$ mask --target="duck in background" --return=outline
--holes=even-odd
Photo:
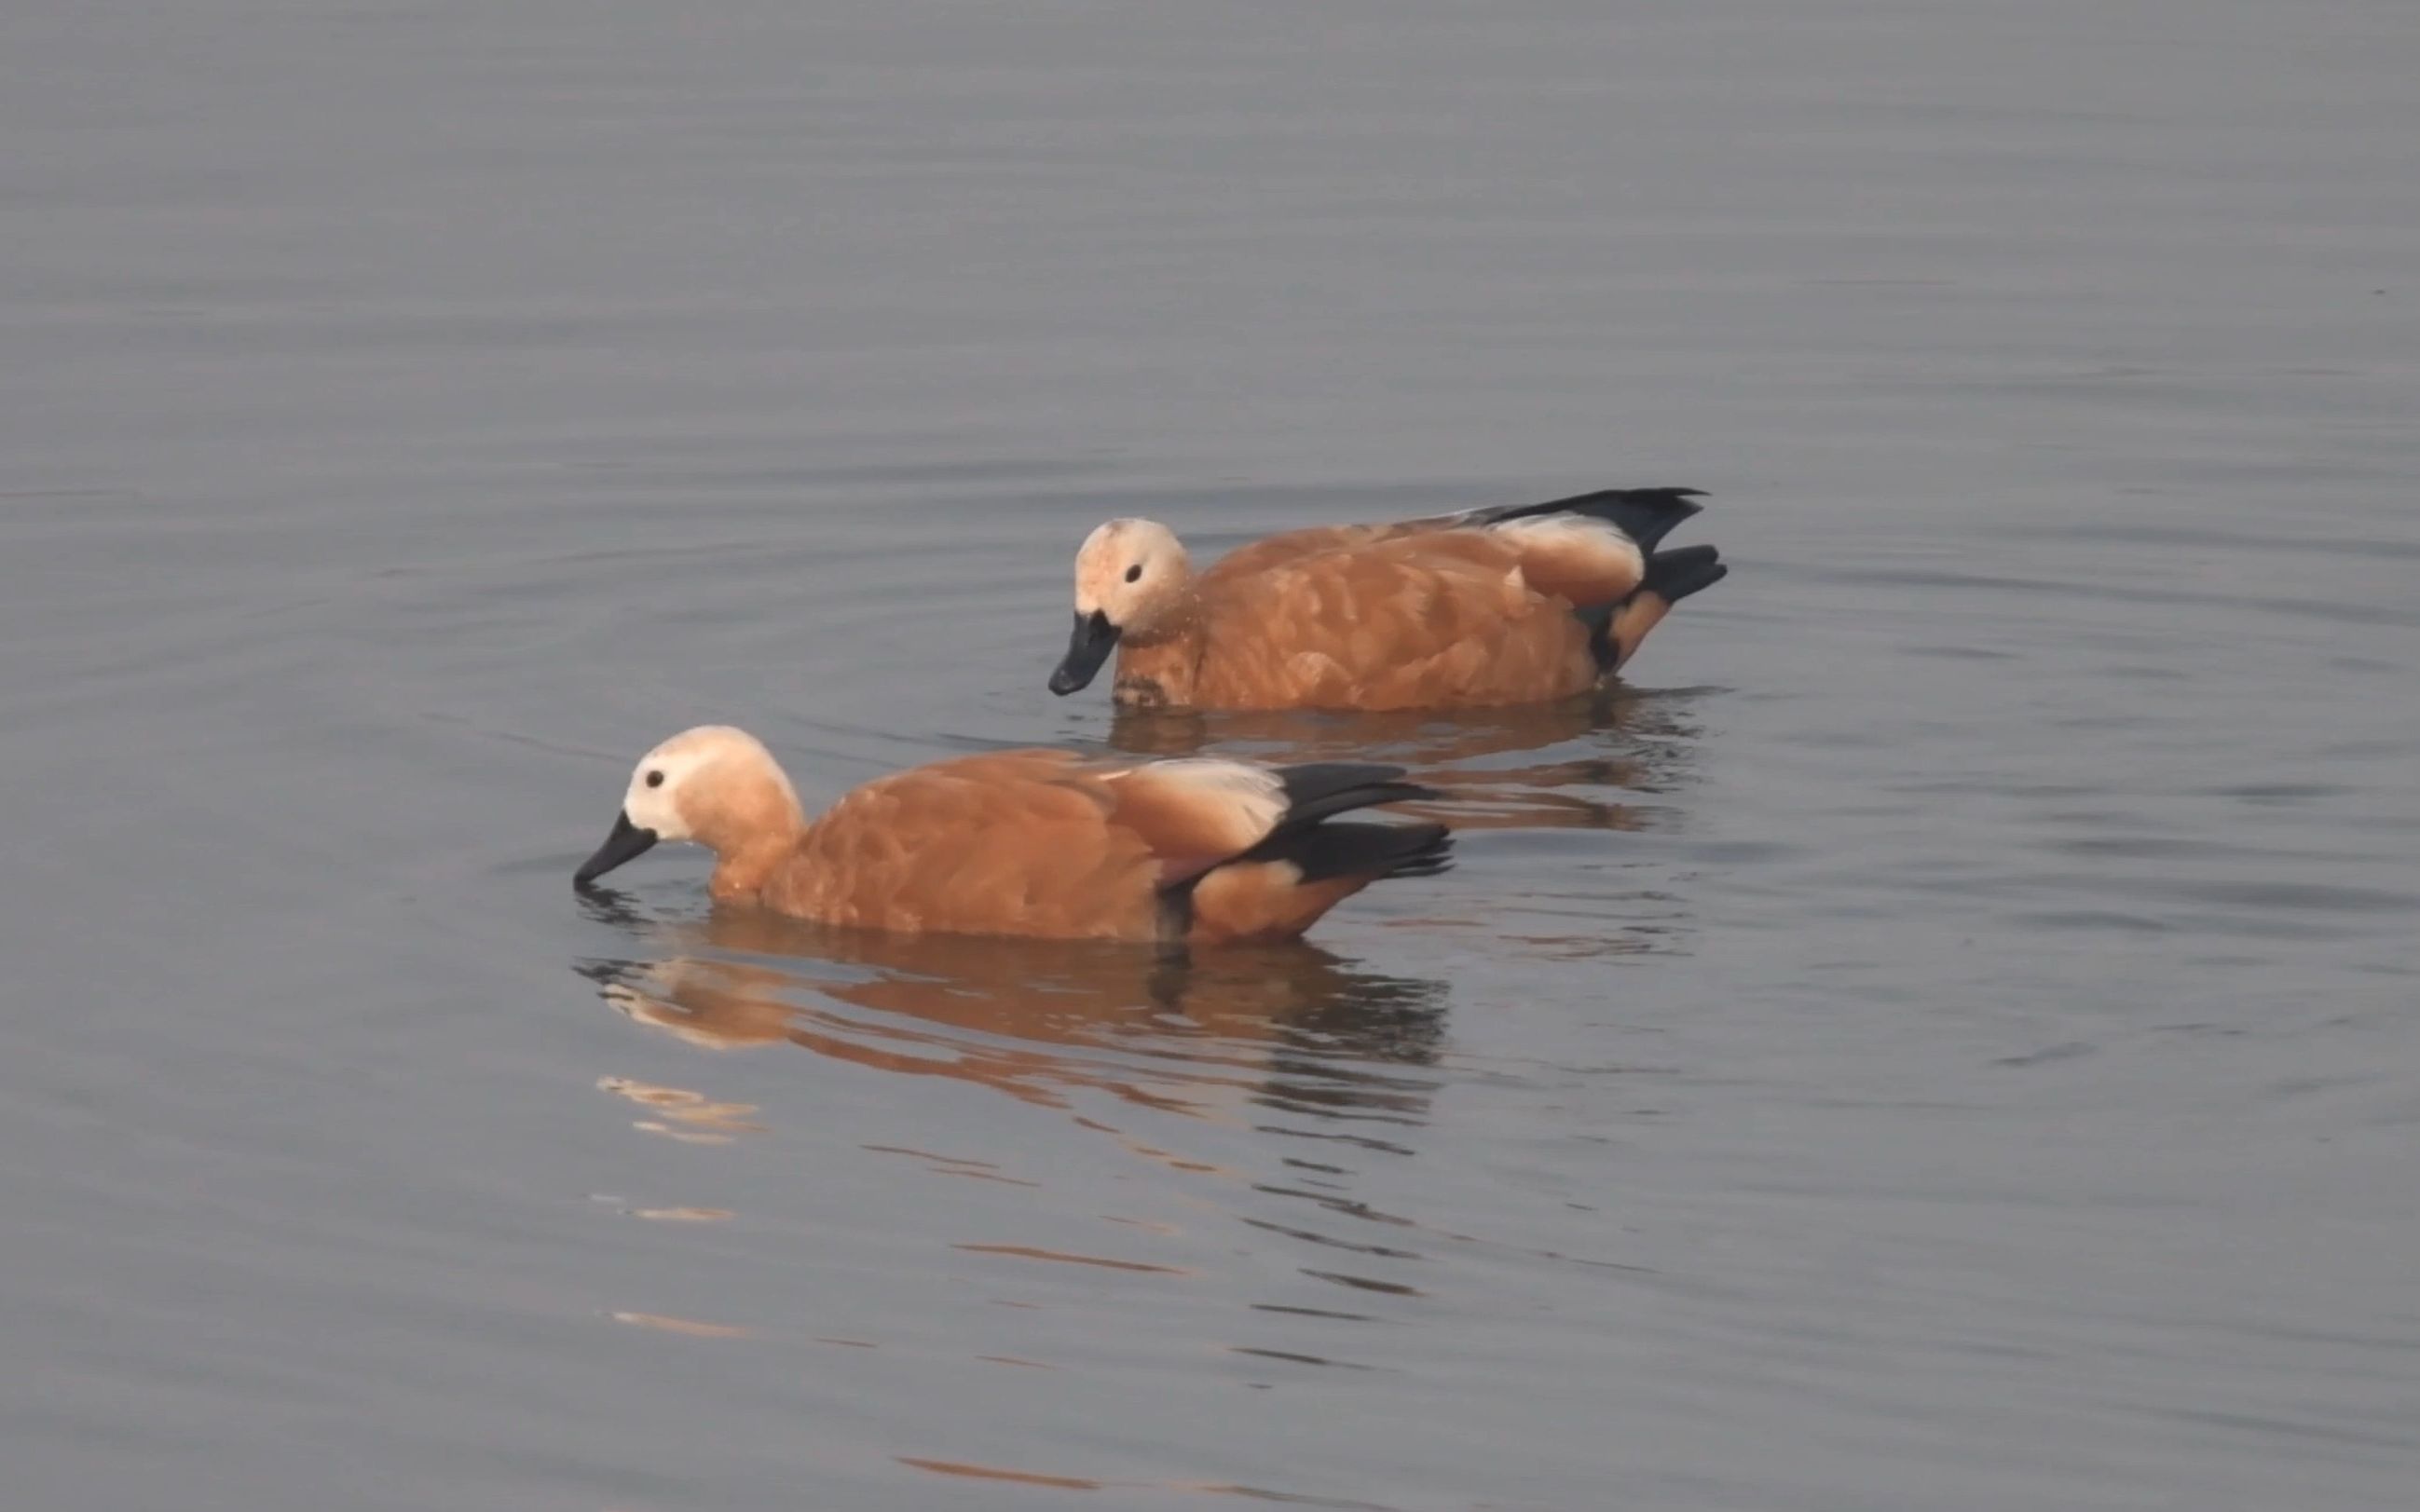
[[[1113,694],[1120,705],[1245,709],[1295,708],[1384,710],[1502,705],[1560,699],[1593,687],[1627,663],[1672,607],[1728,574],[1713,545],[1655,550],[1665,534],[1700,510],[1694,488],[1608,490],[1539,504],[1492,507],[1409,521],[1307,529],[1282,533],[1237,549],[1197,576],[1174,532],[1149,519],[1112,519],[1094,531],[1076,557],[1074,625],[1068,650],[1048,683],[1062,696],[1087,687],[1114,651],[1118,659]]]

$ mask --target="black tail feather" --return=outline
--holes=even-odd
[[[1446,826],[1437,823],[1402,824],[1347,822],[1321,825],[1264,842],[1246,858],[1257,861],[1288,861],[1299,869],[1306,884],[1348,876],[1367,876],[1374,879],[1435,875],[1451,866],[1451,835]]]
[[[1619,610],[1641,594],[1653,593],[1672,605],[1716,583],[1728,575],[1728,565],[1720,561],[1718,548],[1708,543],[1659,552],[1650,558],[1639,587],[1617,603],[1586,607],[1574,611],[1589,630],[1589,648],[1601,671],[1610,673],[1621,664],[1621,650],[1613,639],[1612,628]]]
[[[1657,593],[1673,605],[1722,579],[1728,574],[1729,566],[1720,561],[1718,550],[1714,545],[1700,545],[1655,553],[1650,560],[1639,591]]]
[[[1695,501],[1704,496],[1700,490],[1683,486],[1607,490],[1541,503],[1473,510],[1467,517],[1472,522],[1491,524],[1516,519],[1568,514],[1606,520],[1623,532],[1644,550],[1650,551],[1673,529],[1704,508]]]

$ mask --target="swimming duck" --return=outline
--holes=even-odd
[[[1114,649],[1119,656],[1113,695],[1122,705],[1218,708],[1409,709],[1497,705],[1559,699],[1590,688],[1628,662],[1647,635],[1679,601],[1719,581],[1728,571],[1713,545],[1654,551],[1664,535],[1702,508],[1693,488],[1604,491],[1539,504],[1493,507],[1403,522],[1305,529],[1267,538],[1232,552],[1197,577],[1175,533],[1153,520],[1115,518],[1094,530],[1076,556],[1074,625],[1068,650],[1047,685],[1062,696],[1087,687]]]
[[[581,888],[664,841],[692,841],[716,854],[711,896],[828,924],[892,931],[1214,944],[1295,939],[1339,902],[1382,878],[1433,874],[1448,868],[1450,840],[1443,825],[1332,822],[1347,811],[1432,795],[1395,766],[1331,762],[1279,767],[1205,757],[1138,762],[1093,759],[1051,749],[1005,750],[939,761],[861,785],[810,824],[787,776],[760,740],[737,728],[705,725],[666,740],[638,763],[612,833],[573,877]]]

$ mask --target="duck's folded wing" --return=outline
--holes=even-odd
[[[1162,858],[1160,910],[1163,929],[1175,936],[1207,942],[1295,938],[1338,902],[1382,877],[1433,874],[1449,865],[1450,837],[1439,824],[1331,823],[1335,816],[1373,806],[1435,795],[1406,779],[1403,768],[1374,764],[1324,763],[1272,768],[1207,758],[1150,764],[1111,779],[1120,800],[1111,823],[1134,827]]]
[[[1482,534],[1506,546],[1518,561],[1530,586],[1581,607],[1616,602],[1637,589],[1644,576],[1648,552],[1677,525],[1701,511],[1699,490],[1673,487],[1603,490],[1539,503],[1491,506],[1395,522],[1306,529],[1282,533],[1233,551],[1203,575],[1205,589],[1240,585],[1260,575],[1326,557],[1389,551],[1419,552],[1452,538]]]
[[[1276,770],[1253,764],[1212,758],[1179,758],[1101,771],[1097,778],[1109,804],[1107,822],[1136,836],[1156,860],[1162,884],[1180,882],[1246,852],[1274,831],[1285,815],[1289,802]]]
[[[1114,800],[1109,823],[1133,831],[1162,863],[1164,883],[1177,884],[1221,865],[1258,856],[1334,816],[1355,810],[1433,795],[1428,790],[1408,781],[1403,768],[1380,764],[1323,763],[1277,767],[1215,758],[1187,758],[1152,762],[1104,775]]]
[[[1072,936],[1149,935],[1154,925],[1154,859],[1139,839],[1109,825],[1110,797],[1078,757],[1056,751],[1004,751],[933,764],[876,780],[853,791],[812,825],[785,882],[793,896],[787,911],[837,923],[892,930]]]
[[[1568,614],[1540,599],[1528,579],[1519,549],[1491,531],[1459,531],[1387,542],[1362,551],[1331,553],[1202,594],[1211,647],[1202,676],[1216,679],[1218,700],[1249,707],[1327,703],[1378,707],[1452,700],[1477,685],[1518,689],[1552,677],[1581,637]],[[1569,689],[1556,687],[1528,696],[1549,696]]]

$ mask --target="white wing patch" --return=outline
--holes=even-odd
[[[1153,762],[1112,776],[1110,781],[1137,778],[1182,793],[1187,800],[1222,812],[1233,833],[1253,837],[1238,848],[1245,848],[1274,828],[1287,809],[1281,780],[1273,771],[1256,764],[1219,758],[1193,757]]]
[[[1561,514],[1522,517],[1489,528],[1514,540],[1525,553],[1531,549],[1552,554],[1573,553],[1585,561],[1603,561],[1606,577],[1624,576],[1635,581],[1643,579],[1646,566],[1644,553],[1630,536],[1611,522],[1580,515]]]

